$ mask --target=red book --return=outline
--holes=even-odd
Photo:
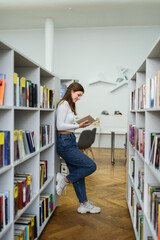
[[[0,79],[0,105],[3,105],[4,101],[4,97],[5,83],[5,79]]]
[[[18,186],[18,210],[24,209],[23,208],[23,181],[19,180],[17,180]]]

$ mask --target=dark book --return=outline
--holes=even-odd
[[[19,154],[18,141],[18,131],[16,130],[14,130],[14,161],[18,159],[19,159]]]
[[[31,134],[31,139],[34,152],[36,151],[35,143],[34,138],[34,131],[32,129]]]
[[[26,133],[23,131],[23,140],[25,152],[26,155],[30,154],[30,150],[28,144]]]
[[[28,86],[29,84],[29,107],[32,107],[33,105],[32,92],[32,84],[30,80]]]
[[[37,84],[32,83],[32,107],[37,107]]]
[[[32,146],[31,132],[29,131],[25,131],[27,138],[29,149],[31,154],[32,153],[34,152],[33,144]]]
[[[4,139],[5,137],[4,142],[4,165],[6,166],[10,164],[10,131],[4,131]]]
[[[35,101],[36,103],[35,98],[35,84],[34,83],[30,84],[32,85],[32,107],[35,107]]]
[[[4,139],[5,141],[4,136],[4,132],[0,132],[0,167],[3,167],[4,165]]]

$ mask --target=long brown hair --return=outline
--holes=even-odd
[[[67,88],[66,92],[63,97],[58,103],[57,106],[61,103],[65,101],[67,101],[68,102],[71,109],[74,113],[76,116],[76,108],[75,104],[72,99],[71,92],[72,89],[74,92],[78,91],[82,91],[84,94],[84,89],[82,85],[77,82],[74,82],[70,84]]]

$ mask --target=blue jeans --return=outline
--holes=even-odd
[[[75,136],[72,132],[71,134],[57,134],[57,152],[65,161],[69,170],[69,175],[67,175],[67,179],[73,184],[77,197],[80,203],[85,203],[83,202],[89,201],[87,199],[85,183],[85,177],[91,174],[96,170],[96,163],[85,154],[78,149]]]

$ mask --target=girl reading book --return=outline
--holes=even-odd
[[[93,173],[96,169],[96,165],[94,161],[78,149],[75,136],[73,130],[80,128],[84,128],[90,125],[91,123],[87,121],[84,121],[79,124],[75,123],[74,119],[74,115],[76,115],[76,102],[81,99],[84,93],[84,88],[79,83],[75,82],[70,84],[66,91],[65,95],[62,98],[57,105],[56,117],[57,135],[57,152],[65,161],[69,170],[69,174],[65,177],[61,173],[57,173],[56,180],[57,183],[56,188],[57,195],[61,196],[63,190],[69,183],[73,184],[77,197],[79,201],[80,205],[77,210],[80,213],[88,213],[86,212],[94,213],[98,213],[102,210],[100,208],[93,205],[87,198],[85,182],[85,177]]]

